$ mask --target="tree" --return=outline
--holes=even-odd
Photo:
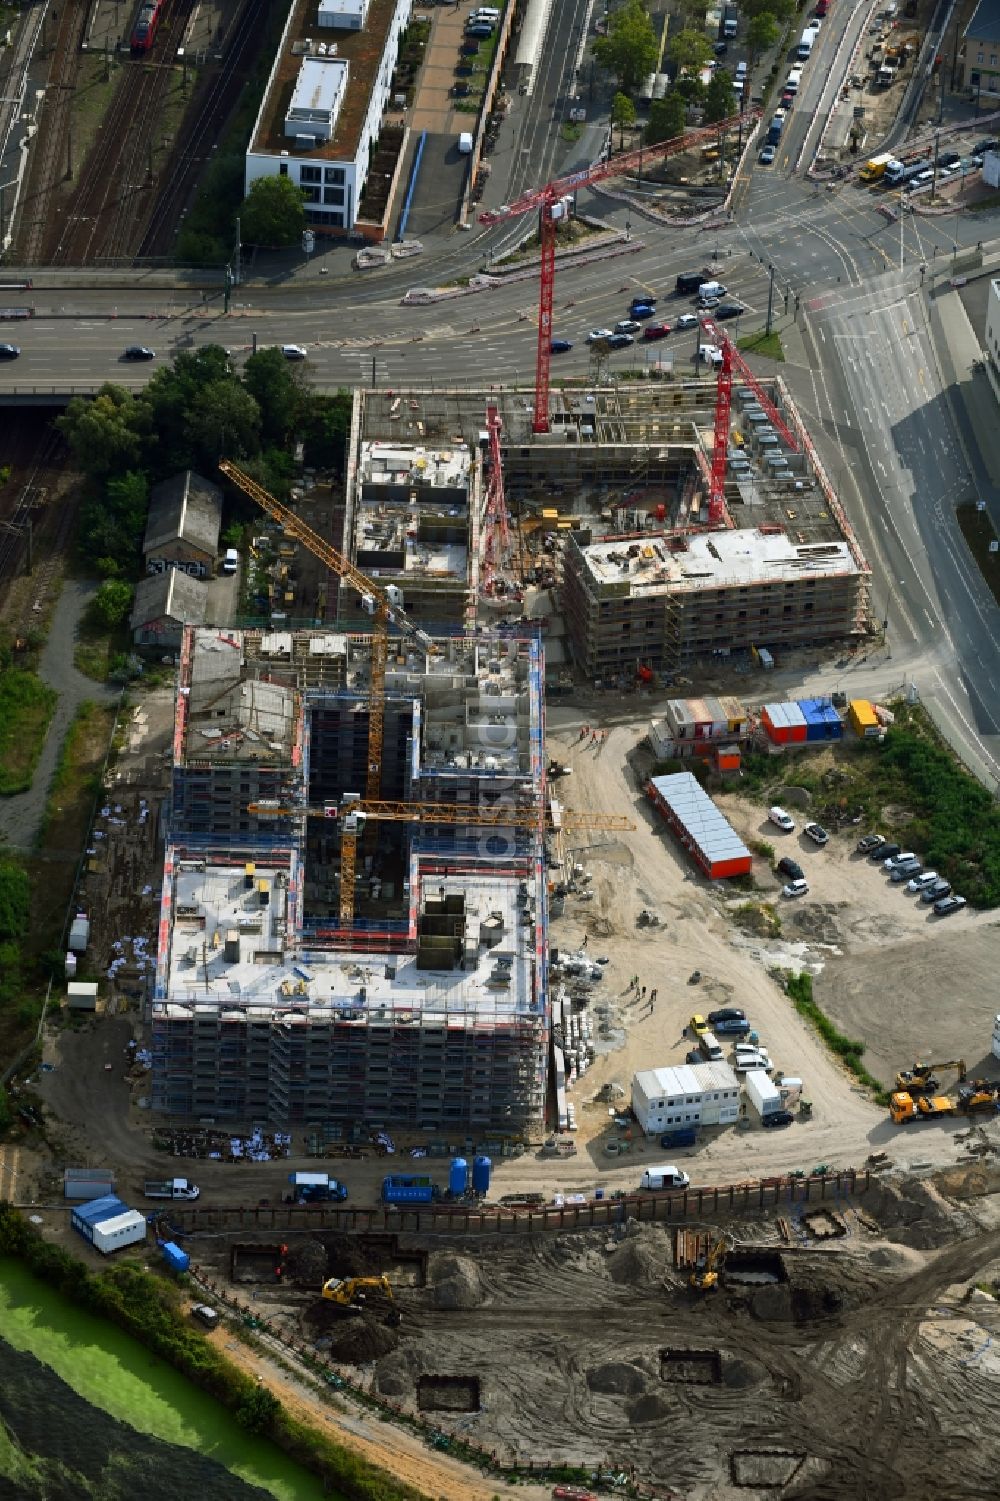
[[[780,30],[774,15],[769,11],[761,11],[750,19],[747,27],[746,42],[750,60],[748,66],[751,72],[757,59],[776,45],[780,35]]]
[[[263,442],[283,443],[288,438],[303,406],[305,394],[305,384],[300,370],[284,358],[278,348],[270,347],[250,356],[244,365],[243,384],[255,400],[260,411]]]
[[[641,0],[625,0],[624,4],[609,20],[607,36],[596,38],[592,49],[599,64],[616,77],[621,92],[627,95],[635,94],[642,81],[654,70],[659,53],[659,45],[651,20]]]
[[[636,119],[636,111],[635,106],[631,99],[623,93],[617,92],[614,97],[611,108],[611,123],[613,128],[616,124],[620,129],[619,149],[624,150],[624,131],[626,126],[632,126]]]
[[[676,34],[668,44],[668,56],[680,72],[687,70],[697,73],[713,56],[712,45],[703,33],[692,29],[684,29]]]
[[[701,107],[703,105],[707,89],[698,76],[691,74],[685,74],[676,80],[674,90],[687,106]]]
[[[286,176],[265,176],[254,182],[240,209],[241,240],[246,243],[271,247],[281,247],[293,245],[299,241],[306,224],[303,192]]]
[[[260,410],[252,395],[236,382],[228,378],[221,378],[206,385],[201,392],[198,405],[190,414],[190,436],[193,443],[193,459],[205,472],[213,471],[219,459],[228,456],[241,457],[259,452]]]
[[[247,396],[233,374],[229,357],[222,346],[211,345],[178,353],[171,365],[161,368],[148,384],[141,399],[157,442],[149,451],[157,476],[166,477],[193,465],[214,465],[220,454],[199,440],[204,434],[203,414],[206,392],[213,387],[227,384],[242,397]],[[260,420],[254,403],[255,420]]]
[[[353,397],[350,391],[342,389],[332,396],[314,396],[304,414],[300,426],[305,445],[306,461],[311,464],[334,467],[342,476],[353,407]]]
[[[129,470],[123,474],[110,478],[87,494],[81,508],[80,534],[81,550],[86,560],[94,565],[97,572],[106,577],[113,577],[120,573],[131,575],[136,567],[147,517],[149,488],[146,476],[141,472]]]
[[[792,16],[796,7],[795,0],[743,0],[742,10],[750,20],[754,19],[760,14],[769,13],[779,22],[785,22]]]
[[[97,620],[108,629],[115,629],[125,621],[129,614],[134,598],[134,590],[131,584],[119,579],[107,579],[100,587],[95,594],[92,604],[93,613]]]
[[[709,124],[730,118],[736,111],[735,95],[732,78],[726,70],[720,69],[714,73],[711,81],[706,90],[704,105],[704,123]]]
[[[279,1400],[262,1385],[245,1392],[235,1409],[234,1414],[236,1421],[252,1433],[267,1433],[273,1426],[282,1409]]]
[[[76,463],[90,478],[99,478],[109,473],[127,468],[138,461],[140,450],[140,418],[135,399],[130,392],[119,386],[110,383],[101,387],[94,399],[74,398],[55,424],[67,440]]]
[[[686,107],[682,96],[675,91],[671,91],[661,100],[654,101],[650,107],[649,120],[645,134],[646,144],[652,144],[673,139],[683,134],[686,122]]]

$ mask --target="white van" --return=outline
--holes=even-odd
[[[479,7],[473,14],[477,19],[481,19],[487,21],[498,22],[500,18],[500,9],[489,7]]]
[[[722,1061],[724,1057],[722,1048],[713,1032],[707,1030],[698,1037],[699,1049],[707,1061]]]
[[[473,149],[473,137],[471,133],[467,132],[463,132],[459,134],[458,143],[458,149],[461,154],[471,154]]]
[[[666,1164],[653,1167],[644,1171],[640,1183],[640,1189],[680,1189],[688,1187],[690,1180],[689,1175],[681,1170],[675,1164]]]
[[[234,574],[238,571],[239,561],[239,556],[237,548],[227,548],[224,555],[221,566],[221,573],[228,575]]]
[[[797,94],[802,78],[803,70],[800,66],[791,69],[786,80],[785,89],[792,94]]]
[[[726,287],[719,281],[714,280],[700,284],[698,288],[698,296],[699,300],[711,298],[718,298],[726,295]]]

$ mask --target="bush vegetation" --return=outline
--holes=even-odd
[[[31,785],[33,775],[56,704],[58,695],[33,672],[7,665],[0,672],[0,795],[10,795],[26,791]]]
[[[234,1365],[182,1316],[178,1287],[125,1261],[96,1274],[66,1251],[45,1241],[11,1205],[0,1202],[0,1254],[19,1258],[33,1274],[70,1301],[114,1323],[227,1408],[250,1431],[268,1438],[289,1456],[320,1477],[329,1488],[353,1501],[423,1501],[419,1493],[321,1434],[292,1419],[279,1400]]]

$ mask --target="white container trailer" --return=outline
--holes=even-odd
[[[761,1118],[782,1108],[780,1091],[764,1070],[752,1070],[746,1074],[744,1082],[745,1094]]]
[[[77,913],[71,925],[68,945],[68,949],[77,954],[85,952],[89,942],[90,932],[90,921],[85,913]]]
[[[93,1227],[92,1242],[96,1249],[106,1255],[131,1244],[145,1241],[147,1230],[145,1217],[140,1211],[130,1210],[108,1220],[100,1222]]]

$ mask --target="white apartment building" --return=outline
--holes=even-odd
[[[351,230],[358,216],[358,205],[366,182],[372,150],[382,126],[402,34],[410,18],[413,0],[294,0],[245,157],[245,191],[261,176],[287,176],[306,193],[306,220],[316,229]]]

